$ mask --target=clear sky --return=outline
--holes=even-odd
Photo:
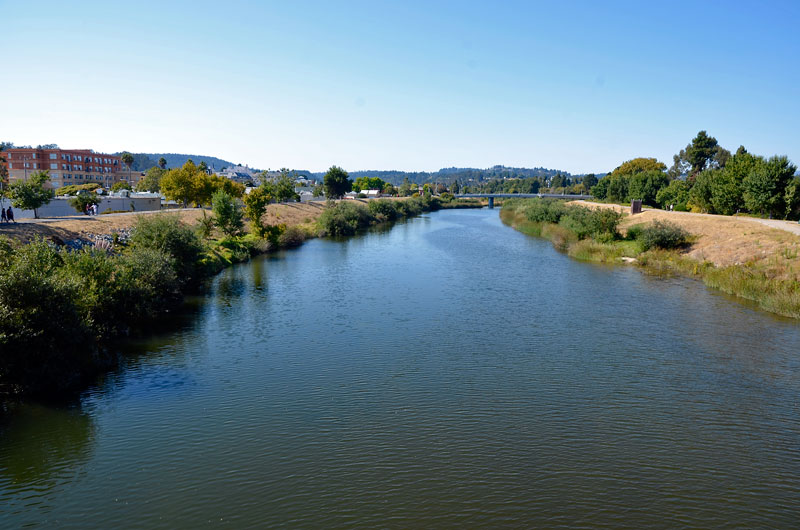
[[[57,143],[64,148],[92,148],[99,151],[170,152],[211,155],[257,167],[323,170],[335,163],[347,169],[435,170],[442,167],[543,166],[577,173],[606,171],[635,156],[655,156],[666,163],[703,128],[732,151],[742,144],[758,155],[785,154],[800,163],[800,2],[712,1],[670,2],[398,1],[224,1],[0,1],[0,139],[21,144]]]

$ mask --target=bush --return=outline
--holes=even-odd
[[[85,193],[79,194],[72,198],[68,201],[71,207],[72,207],[79,213],[84,213],[88,205],[94,205],[99,204],[100,200],[95,193],[91,192],[89,193]]]
[[[278,236],[278,243],[281,248],[291,248],[299,246],[306,240],[306,234],[304,230],[296,226],[289,227]]]
[[[379,222],[396,220],[398,216],[398,210],[394,203],[398,201],[394,201],[383,199],[373,200],[368,203],[368,208],[371,214],[379,220]]]
[[[645,251],[652,248],[667,249],[672,249],[680,247],[687,243],[689,235],[685,230],[678,226],[668,222],[654,221],[651,225],[641,229],[637,239]]]
[[[347,236],[355,234],[359,229],[368,226],[371,220],[371,217],[367,208],[360,204],[352,202],[340,202],[325,210],[320,217],[318,222],[323,235],[338,236]]]
[[[102,184],[96,183],[91,183],[76,185],[70,185],[64,186],[55,190],[55,196],[65,196],[74,195],[78,193],[79,191],[84,190],[92,192],[102,187]]]
[[[243,228],[243,214],[234,197],[221,189],[213,194],[212,199],[213,221],[226,235],[231,236],[238,234]]]
[[[198,274],[197,262],[203,250],[201,241],[193,230],[182,223],[177,215],[163,214],[139,216],[130,239],[132,247],[159,250],[170,257],[179,282],[186,284],[195,283],[202,279]]]

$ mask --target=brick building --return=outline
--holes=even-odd
[[[32,173],[38,171],[49,171],[51,187],[56,188],[68,185],[96,182],[109,189],[117,181],[128,181],[133,187],[137,183],[141,174],[137,171],[128,171],[119,156],[100,153],[85,149],[70,150],[66,149],[10,148],[2,152],[7,161],[10,182],[27,178]]]

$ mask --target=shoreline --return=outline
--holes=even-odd
[[[738,218],[722,216],[682,217],[683,223],[670,216],[673,212],[650,210],[643,213],[624,217],[618,227],[625,236],[632,227],[640,228],[666,220],[690,233],[692,239],[682,248],[671,250],[654,249],[643,251],[636,241],[625,239],[602,242],[591,239],[578,239],[573,232],[570,240],[564,238],[566,228],[561,225],[533,222],[505,207],[499,214],[502,222],[527,235],[548,239],[559,249],[575,259],[615,264],[635,265],[650,274],[677,274],[701,280],[708,287],[719,290],[761,310],[792,319],[800,319],[800,262],[797,258],[800,245],[800,237],[759,223],[755,219],[743,221]],[[583,204],[574,202],[570,205],[593,208],[596,203]],[[623,208],[615,205],[598,205],[607,208]]]

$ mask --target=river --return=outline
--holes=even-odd
[[[226,270],[163,331],[123,345],[127,362],[68,404],[8,403],[0,419],[0,527],[55,528],[335,527],[448,528],[460,527],[711,528],[798,527],[800,523],[800,325],[748,308],[689,279],[652,277],[634,268],[579,263],[554,250],[549,242],[527,237],[500,223],[496,210],[441,211],[344,241],[318,240]]]

